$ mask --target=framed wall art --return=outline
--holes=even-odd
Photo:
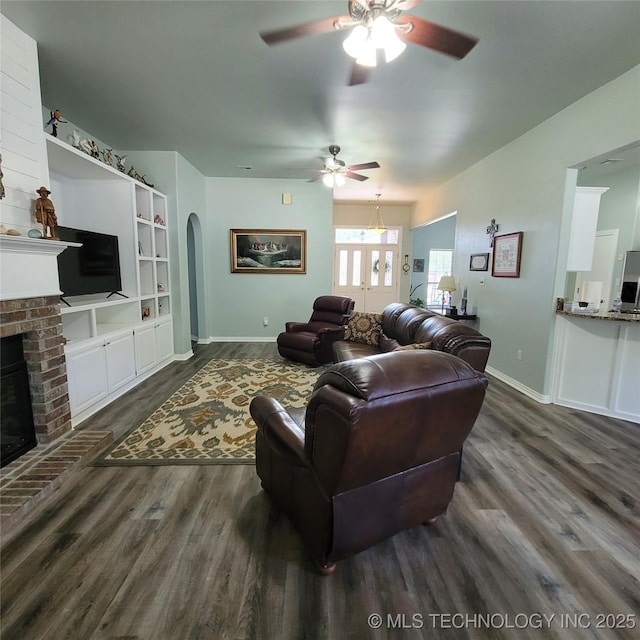
[[[523,231],[514,233],[495,236],[494,240],[492,270],[492,276],[497,277],[513,277],[518,278],[520,274],[520,269],[522,245]]]
[[[479,254],[471,254],[470,258],[469,269],[471,271],[488,271],[489,253],[481,253]]]
[[[420,272],[420,273],[424,272],[424,268],[425,260],[423,259],[414,259],[413,262],[413,272]]]
[[[230,229],[230,239],[231,273],[273,273],[302,274],[306,273],[306,230]]]

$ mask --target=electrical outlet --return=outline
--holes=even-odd
[[[518,361],[522,361],[522,350],[517,350],[516,354],[516,358]]]
[[[266,315],[263,319],[263,324],[265,327],[268,326],[269,322],[269,319]]]

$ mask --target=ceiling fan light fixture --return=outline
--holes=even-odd
[[[348,55],[356,59],[360,57],[364,51],[367,45],[366,44],[369,37],[369,31],[364,25],[359,25],[352,29],[350,34],[343,43],[343,48]]]
[[[331,171],[323,176],[322,181],[327,187],[332,188],[343,186],[346,182],[346,178],[339,172],[335,172]]]
[[[395,59],[406,49],[406,45],[399,37],[395,26],[384,16],[380,14],[373,22],[371,30],[371,39],[375,47],[384,51],[386,63],[389,63]]]
[[[332,188],[335,186],[334,175],[333,173],[328,173],[323,176],[322,181],[324,185],[330,188]]]

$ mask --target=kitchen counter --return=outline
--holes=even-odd
[[[557,315],[568,316],[570,317],[595,319],[611,321],[633,322],[637,323],[640,322],[640,314],[636,313],[609,312],[589,313],[576,312],[560,311],[556,311]]]
[[[554,367],[553,402],[560,405],[640,423],[640,314],[616,313],[606,313],[594,314],[558,311],[556,317],[554,348]]]

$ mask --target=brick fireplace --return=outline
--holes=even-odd
[[[22,345],[27,368],[34,424],[37,440],[40,444],[48,444],[71,430],[71,421],[60,307],[60,294],[57,269],[57,256],[69,244],[56,241],[33,240],[22,237],[0,236],[1,259],[0,304],[0,337],[22,335]]]
[[[34,423],[38,442],[44,444],[51,442],[71,429],[71,423],[60,309],[60,296],[47,296],[12,300],[0,300],[0,337],[23,335],[23,343],[24,355],[27,365]]]

